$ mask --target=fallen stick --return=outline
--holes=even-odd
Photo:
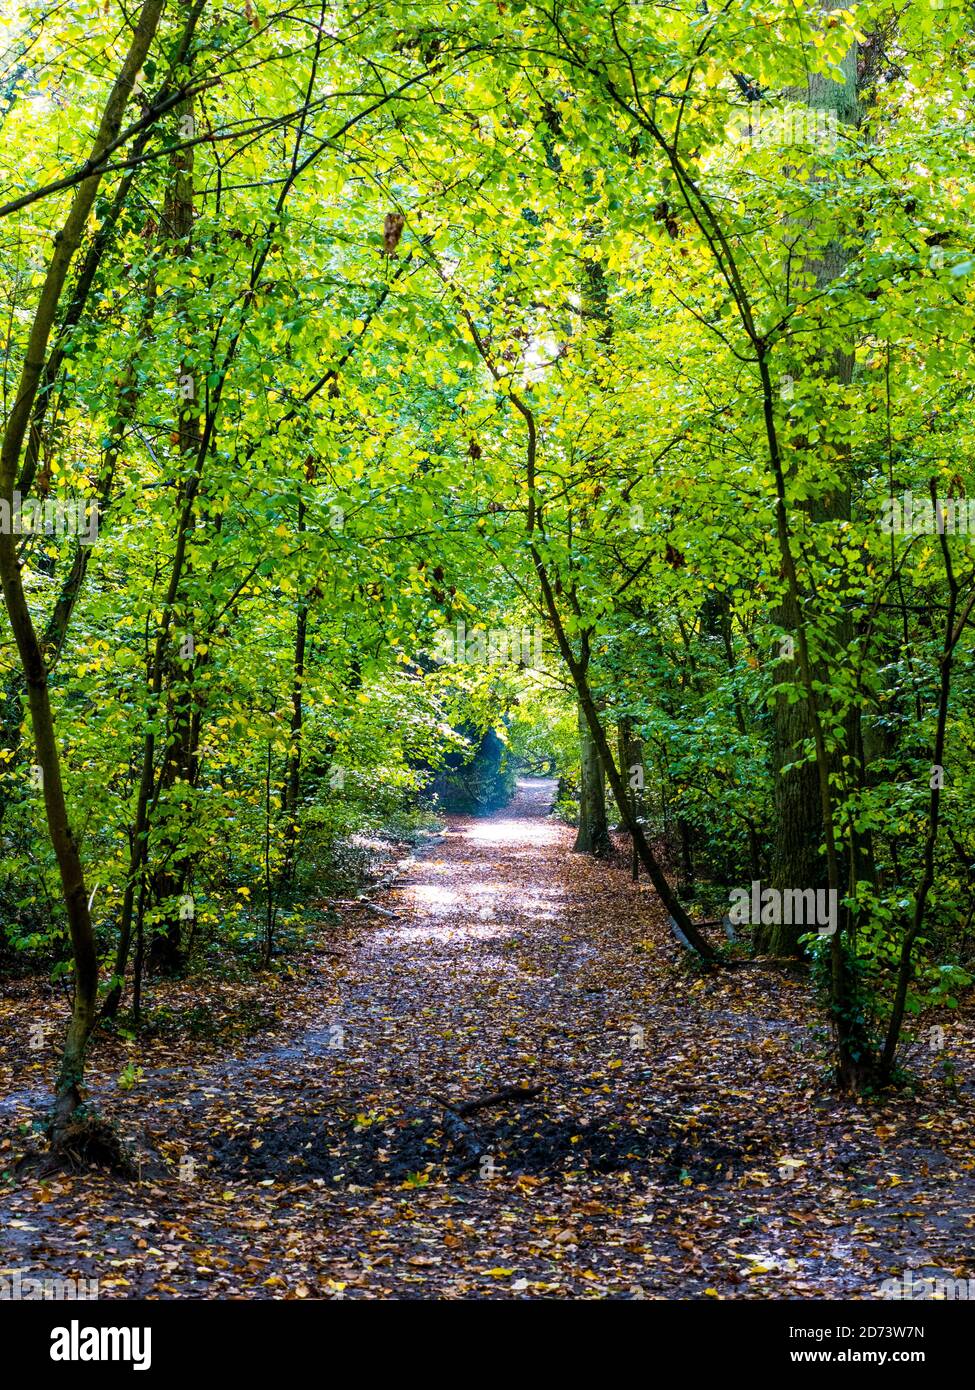
[[[466,1149],[472,1161],[476,1161],[480,1158],[482,1151],[482,1146],[474,1133],[454,1111],[445,1106],[444,1111],[443,1127],[454,1145]]]
[[[462,1164],[458,1172],[462,1172],[478,1163],[483,1151],[483,1146],[472,1129],[466,1125],[454,1105],[441,1096],[432,1096],[444,1112],[442,1127],[454,1147],[466,1151],[468,1156],[466,1162]]]
[[[330,900],[329,907],[349,911],[358,910],[368,911],[389,918],[398,920],[401,915],[394,911],[380,906],[364,898],[359,898],[355,900]]]
[[[483,1109],[513,1101],[530,1099],[542,1093],[545,1088],[541,1085],[535,1086],[512,1086],[462,1103],[451,1103],[440,1097],[436,1097],[440,1104],[458,1116],[464,1117]]]
[[[366,910],[389,919],[399,920],[400,914],[390,909],[384,908],[376,904],[369,901],[362,901],[361,906]]]

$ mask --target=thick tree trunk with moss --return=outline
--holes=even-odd
[[[628,806],[618,806],[621,826],[626,827],[628,810],[634,821],[643,816],[643,794],[645,775],[643,763],[642,739],[635,734],[632,717],[624,716],[617,725],[617,742],[620,771],[628,794]],[[635,883],[639,877],[639,856],[631,834],[631,877]]]
[[[608,857],[612,849],[606,812],[605,771],[581,706],[578,713],[580,752],[580,772],[579,823],[577,835],[573,848],[575,852],[587,853],[600,858]]]

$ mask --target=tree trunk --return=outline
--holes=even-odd
[[[295,631],[292,683],[292,703],[289,746],[286,774],[281,803],[284,820],[284,857],[281,878],[286,887],[291,884],[294,876],[299,824],[298,810],[301,792],[302,746],[304,713],[303,704],[309,607],[309,599],[306,594],[299,600]],[[303,500],[298,501],[298,533],[303,534],[305,530],[305,510]]]
[[[166,749],[158,779],[157,802],[165,792],[180,785],[192,787],[196,780],[196,757],[194,745],[193,679],[196,662],[192,613],[185,624],[190,650],[171,653],[169,662],[170,688],[167,717],[169,729]],[[180,846],[184,830],[177,816],[168,860],[152,874],[152,900],[164,909],[149,944],[148,956],[151,968],[169,974],[177,974],[183,963],[181,900],[189,880],[190,864]],[[171,176],[161,220],[161,240],[170,245],[172,255],[188,262],[193,250],[194,206],[194,153],[191,146],[172,157]],[[199,453],[202,434],[192,362],[182,361],[178,377],[177,446],[181,460]],[[193,128],[194,104],[190,98],[177,108],[182,122]],[[187,553],[186,568],[190,568],[190,557]]]
[[[575,852],[587,853],[599,858],[607,858],[612,851],[606,812],[605,772],[580,704],[578,712],[580,760],[579,828],[573,848]]]
[[[772,853],[772,886],[778,889],[827,887],[828,874],[821,853],[824,831],[818,771],[814,760],[802,761],[813,742],[812,716],[807,700],[790,704],[784,694],[778,696],[774,708],[773,774],[774,778],[775,835]],[[803,95],[808,109],[836,117],[838,123],[856,124],[859,114],[857,95],[857,47],[853,45],[841,65],[847,82],[841,84],[817,74],[810,75]],[[777,956],[800,955],[799,937],[807,930],[803,925],[783,923],[756,927],[755,942],[759,950]],[[817,288],[824,288],[841,275],[852,254],[843,244],[834,241],[817,258],[807,257],[803,270],[813,273]],[[812,522],[832,522],[850,519],[850,493],[847,485],[807,506]],[[850,385],[855,360],[852,351],[838,350],[827,352],[813,366],[818,379]],[[788,597],[777,615],[778,624],[788,633],[795,632],[799,621],[797,605]],[[828,673],[817,667],[815,679],[824,679]],[[836,634],[841,651],[845,646],[841,631]],[[797,669],[791,679],[799,681]]]

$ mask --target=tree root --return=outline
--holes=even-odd
[[[100,1168],[127,1179],[135,1180],[140,1176],[141,1168],[135,1152],[111,1123],[85,1104],[78,1103],[69,1109],[64,1105],[56,1109],[45,1131],[49,1144],[48,1150],[26,1160],[26,1166],[37,1169],[40,1177],[59,1171],[75,1172],[89,1168]]]

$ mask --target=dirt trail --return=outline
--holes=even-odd
[[[446,837],[408,866],[404,885],[381,900],[399,916],[348,924],[346,961],[324,953],[303,978],[302,1014],[288,1017],[272,1041],[202,1061],[193,1048],[145,1051],[143,1079],[127,1092],[113,1085],[112,1055],[93,1057],[94,1093],[135,1139],[163,1158],[133,1187],[100,1175],[25,1181],[0,1194],[0,1267],[100,1277],[102,1296],[205,1297],[876,1297],[881,1281],[904,1270],[972,1275],[971,1031],[956,1023],[949,1044],[963,1083],[954,1099],[930,1087],[917,1098],[861,1107],[839,1103],[825,1091],[808,985],[751,970],[701,978],[669,935],[654,897],[631,886],[626,873],[569,853],[573,833],[547,818],[555,784],[529,779],[508,809],[485,819],[451,819]],[[26,1116],[36,1090],[10,1080],[0,1142],[12,1153],[11,1114]],[[542,1092],[461,1113],[464,1104],[517,1085]]]

